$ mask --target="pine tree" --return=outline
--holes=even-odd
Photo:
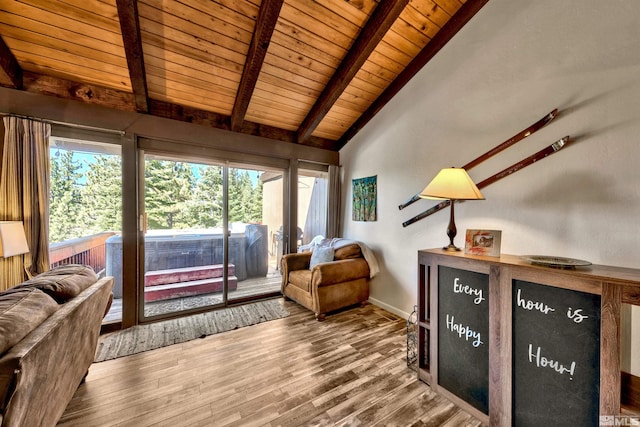
[[[84,223],[79,221],[81,208],[81,194],[79,181],[82,176],[80,162],[74,158],[74,152],[63,150],[57,150],[50,159],[51,166],[50,185],[50,215],[49,222],[50,242],[54,243],[80,237],[86,234],[84,228]]]
[[[190,217],[194,225],[200,228],[214,228],[222,226],[222,207],[223,203],[222,182],[222,167],[218,166],[198,166],[198,173],[199,178],[195,183],[194,192],[189,204]]]
[[[82,173],[83,167],[72,151],[58,150],[51,158],[51,183],[50,226],[51,242],[57,242],[107,231],[119,231],[122,227],[122,169],[120,156],[98,155],[86,163],[86,174]],[[222,227],[223,212],[222,207],[223,197],[222,166],[205,166],[165,160],[150,160],[145,163],[145,207],[149,229],[210,228]],[[261,179],[253,186],[248,170],[229,168],[229,222],[258,223],[262,221],[263,189]]]
[[[82,217],[86,224],[87,230],[92,234],[108,231],[120,231],[122,227],[122,172],[120,156],[104,155],[97,155],[93,161],[89,163],[86,175],[86,183],[82,192],[82,206],[83,212]]]
[[[147,214],[149,229],[164,229],[185,228],[190,226],[188,202],[192,198],[194,177],[190,165],[180,162],[160,160],[148,160],[145,166],[145,210]]]
[[[191,218],[189,207],[190,202],[194,196],[195,178],[192,164],[181,162],[175,162],[173,167],[175,188],[175,209],[171,214],[170,220],[171,226],[170,228],[179,229],[193,228],[198,225],[196,221]]]
[[[253,188],[250,203],[249,205],[251,210],[250,215],[249,222],[258,223],[262,223],[263,207],[263,185],[262,181],[259,177],[256,184]]]
[[[252,184],[250,175],[248,170],[231,169],[229,180],[229,222],[258,223],[262,221],[262,203],[263,199],[262,184],[260,179],[255,186]]]
[[[245,192],[244,190],[243,171],[232,167],[229,172],[228,196],[229,204],[229,211],[228,215],[229,219],[229,223],[238,222],[245,222],[247,209]]]

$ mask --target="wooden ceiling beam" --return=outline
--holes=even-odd
[[[343,135],[340,139],[339,149],[341,148],[363,128],[427,63],[428,63],[489,0],[467,0],[465,4],[449,20],[411,62]]]
[[[149,113],[154,116],[166,118],[231,131],[230,122],[230,117],[225,115],[157,100],[151,99]],[[244,121],[241,128],[235,132],[286,142],[293,143],[297,143],[297,137],[296,132],[283,129],[271,126],[248,121]],[[338,141],[317,137],[312,137],[304,144],[313,147],[335,151],[338,143]]]
[[[124,111],[136,112],[133,94],[126,92],[84,83],[76,82],[31,72],[24,71],[24,91],[76,101]],[[150,99],[148,113],[154,116],[231,131],[229,116],[216,113],[157,100]],[[248,121],[244,121],[239,133],[292,143],[297,143],[297,132]],[[337,151],[338,141],[317,137],[311,137],[304,145],[333,151]]]
[[[298,130],[298,140],[301,144],[308,139],[338,99],[392,25],[403,11],[409,0],[381,0],[355,41],[315,103],[301,124]]]
[[[137,0],[116,0],[119,19],[130,78],[134,96],[136,109],[139,112],[146,113],[149,109],[149,101],[141,38],[138,12],[137,5]]]
[[[257,81],[267,52],[268,47],[280,13],[284,0],[264,0],[261,4],[254,31],[249,49],[231,116],[231,129],[234,131],[240,131]]]
[[[92,104],[124,111],[135,111],[134,95],[130,93],[102,87],[90,84],[77,82],[31,72],[25,71],[23,89],[28,92],[35,93]]]
[[[0,85],[1,85],[17,89],[22,89],[23,85],[23,75],[21,67],[1,36],[0,37]]]

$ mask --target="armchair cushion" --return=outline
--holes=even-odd
[[[335,250],[334,256],[335,260],[352,259],[361,258],[363,255],[361,249],[358,244],[354,243],[355,244],[351,244],[337,248]]]
[[[294,270],[289,273],[289,283],[294,286],[306,292],[310,292],[310,287],[312,274],[311,270],[304,269],[306,270]]]

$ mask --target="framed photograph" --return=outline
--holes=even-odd
[[[466,230],[465,247],[465,253],[468,254],[489,256],[500,257],[501,237],[501,230],[488,230],[468,229]]]

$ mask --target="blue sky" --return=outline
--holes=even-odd
[[[73,159],[79,162],[81,166],[80,171],[83,175],[79,181],[81,184],[85,182],[85,178],[84,175],[86,171],[91,163],[95,162],[96,154],[92,153],[77,151],[73,151]],[[262,172],[254,170],[247,169],[253,186],[255,186]],[[58,151],[68,151],[58,148],[50,148],[50,157],[54,157]],[[193,164],[194,175],[199,176],[197,167],[202,165],[198,164]]]

